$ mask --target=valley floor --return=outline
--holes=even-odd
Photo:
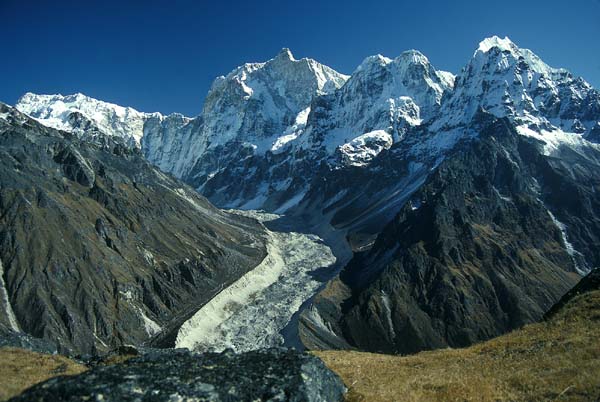
[[[349,351],[325,351],[316,353],[329,367],[340,375],[349,389],[347,400],[352,401],[384,402],[398,401],[600,401],[600,291],[595,291],[574,298],[562,311],[550,321],[531,325],[492,340],[463,349],[449,349],[425,352],[410,356],[392,356]]]
[[[241,352],[267,347],[284,345],[284,337],[281,333],[305,301],[314,295],[322,284],[318,277],[319,270],[332,268],[337,260],[329,247],[316,235],[293,232],[268,231],[268,254],[261,264],[221,292],[203,307],[189,320],[182,325],[177,336],[176,347],[185,347],[199,351],[221,351],[228,348]],[[278,215],[264,213],[253,211],[238,212],[256,218],[264,222],[279,219]]]

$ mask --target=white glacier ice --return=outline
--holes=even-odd
[[[262,263],[230,286],[224,289],[199,310],[194,316],[182,325],[177,335],[176,347],[186,347],[194,350],[207,351],[221,351],[228,348],[241,352],[265,347],[280,346],[285,342],[281,332],[303,303],[315,293],[321,284],[311,276],[311,272],[320,268],[331,266],[336,260],[331,251],[317,236],[292,232],[268,232],[268,254]],[[277,215],[245,210],[244,214],[264,220],[277,219]]]

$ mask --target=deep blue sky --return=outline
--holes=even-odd
[[[283,47],[290,47],[296,58],[312,57],[344,73],[351,73],[364,57],[378,53],[392,57],[407,49],[415,48],[425,53],[437,68],[458,72],[471,56],[480,40],[493,34],[507,35],[520,46],[532,49],[550,65],[567,68],[600,89],[600,0],[539,1],[507,0],[492,2],[481,1],[383,0],[226,1],[80,0],[76,1],[24,0],[0,0],[0,30],[2,34],[0,70],[0,100],[13,105],[25,91],[41,93],[67,93],[81,92],[97,98],[146,111],[179,112],[192,116],[198,114],[212,80],[245,62],[270,59]]]

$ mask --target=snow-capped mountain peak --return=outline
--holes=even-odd
[[[455,87],[450,98],[443,104],[433,130],[467,125],[481,108],[499,117],[508,117],[522,127],[521,132],[531,134],[530,126],[536,131],[543,130],[547,138],[566,133],[583,134],[584,138],[590,135],[597,122],[596,111],[600,109],[600,93],[581,78],[576,78],[566,70],[550,67],[538,56],[530,50],[520,48],[508,38],[502,39],[496,36],[483,40],[470,61],[457,78]]]
[[[416,64],[429,65],[430,63],[427,57],[419,51],[414,49],[413,49],[402,52],[395,60],[408,65],[411,64]]]
[[[269,60],[257,63],[246,63],[214,81],[198,118],[188,119],[180,115],[147,114],[92,99],[80,94],[65,97],[26,94],[17,107],[46,124],[76,132],[89,133],[89,127],[131,139],[152,163],[188,182],[221,206],[282,210],[301,200],[320,166],[337,170],[349,167],[376,167],[381,152],[413,146],[418,154],[406,153],[417,160],[429,159],[435,164],[442,149],[449,149],[461,136],[477,134],[465,129],[482,110],[499,117],[507,117],[515,122],[521,133],[547,139],[548,144],[555,144],[558,137],[581,140],[582,136],[600,142],[600,94],[584,81],[563,70],[550,67],[530,50],[520,48],[508,38],[491,37],[482,41],[459,76],[435,69],[426,56],[416,50],[408,50],[393,58],[377,55],[366,57],[349,78],[310,58],[296,59],[289,49],[284,48]],[[410,170],[418,176],[423,174],[420,169]]]
[[[552,75],[554,74],[567,73],[567,70],[554,68],[548,65],[538,56],[535,53],[528,49],[518,47],[518,46],[506,36],[503,40],[497,36],[493,36],[483,40],[475,52],[474,57],[481,56],[486,57],[490,55],[485,55],[494,49],[498,50],[500,53],[507,52],[514,58],[518,60],[523,59],[531,70],[540,74]]]
[[[275,58],[276,59],[294,61],[296,61],[290,49],[285,47],[283,48],[282,48]]]
[[[272,59],[263,63],[246,64],[234,70],[224,78],[219,78],[213,85],[207,97],[202,114],[207,148],[214,147],[234,139],[252,144],[258,152],[263,152],[270,148],[275,138],[285,132],[287,127],[294,124],[299,113],[307,108],[316,96],[329,93],[342,86],[348,77],[311,59],[305,58],[296,60],[289,49],[284,48]]]
[[[284,48],[272,59],[258,63],[247,63],[236,68],[226,75],[217,78],[209,91],[200,116],[180,133],[178,138],[169,135],[162,140],[155,134],[152,149],[157,147],[169,151],[151,160],[165,170],[187,179],[198,188],[228,165],[242,163],[253,155],[261,156],[273,149],[277,149],[305,124],[312,101],[317,97],[332,93],[345,84],[348,77],[310,58],[296,59],[288,48]]]
[[[352,75],[354,75],[358,72],[368,70],[376,66],[384,66],[390,64],[393,60],[380,54],[376,54],[378,55],[374,55],[366,57],[356,69]]]
[[[502,51],[508,51],[512,52],[514,51],[518,51],[518,47],[507,37],[503,38],[503,39],[499,37],[494,35],[494,36],[487,38],[480,42],[478,49],[477,48],[476,52],[488,53],[491,49],[496,48],[500,49]]]
[[[105,135],[122,137],[128,144],[139,147],[143,132],[144,121],[150,117],[162,118],[161,113],[142,113],[130,107],[125,107],[95,99],[80,93],[64,96],[60,94],[50,95],[40,95],[26,92],[18,101],[15,107],[20,111],[34,118],[43,124],[58,129],[71,132],[79,136],[89,136],[93,130]]]
[[[497,60],[499,56],[503,61],[503,65],[506,67],[510,66],[511,60],[523,62],[522,67],[526,65],[529,70],[536,73],[551,76],[558,74],[564,74],[569,73],[564,69],[559,69],[551,67],[545,63],[542,59],[529,49],[519,47],[507,37],[503,39],[493,36],[482,41],[474,54],[473,59],[478,59],[485,63],[492,59]]]
[[[337,110],[332,118],[340,119],[338,125],[348,127],[342,131],[344,138],[352,138],[374,130],[394,131],[401,130],[404,123],[413,126],[432,117],[439,106],[443,94],[452,88],[454,78],[452,74],[437,72],[424,54],[411,49],[393,59],[380,55],[367,57],[355,71],[346,84],[335,94],[338,105],[330,109]],[[402,134],[395,133],[395,139],[401,138]]]

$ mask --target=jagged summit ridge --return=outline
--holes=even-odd
[[[309,123],[305,131],[309,133],[301,144],[303,148],[324,149],[329,157],[338,155],[344,163],[355,165],[365,165],[382,150],[403,138],[407,128],[417,126],[434,116],[444,94],[452,89],[453,76],[439,73],[421,52],[410,50],[393,59],[380,55],[367,57],[355,71],[345,85],[328,98],[319,103],[320,110],[327,116]]]
[[[120,137],[126,141],[130,146],[140,147],[144,131],[145,122],[150,119],[162,121],[173,118],[178,119],[187,119],[183,115],[176,113],[166,117],[160,113],[144,113],[130,107],[125,107],[95,99],[80,93],[69,95],[56,94],[50,95],[40,95],[26,92],[17,102],[16,109],[34,118],[44,125],[73,133],[82,138],[92,139],[99,135],[104,135]]]
[[[195,185],[217,204],[234,208],[272,208],[280,213],[299,203],[310,190],[311,182],[319,172],[319,166],[327,166],[333,169],[351,167],[366,167],[378,155],[403,139],[408,131],[434,116],[445,93],[451,89],[454,77],[448,73],[438,73],[425,56],[416,51],[408,51],[393,59],[379,55],[368,57],[341,86],[332,92],[314,97],[304,108],[296,108],[284,125],[272,135],[261,138],[255,134],[251,137],[234,136],[241,143],[236,149],[243,148],[243,157],[226,146],[220,149],[217,162],[200,174],[194,174]],[[269,109],[264,103],[252,114],[254,127]],[[237,75],[252,89],[251,78]],[[219,118],[226,114],[211,112],[204,115]],[[222,136],[219,142],[213,142],[216,151],[222,143]],[[268,62],[255,75],[267,71]],[[240,179],[240,172],[249,172],[245,178]],[[257,97],[253,91],[247,102]],[[253,132],[264,133],[268,131],[262,128]],[[215,100],[220,101],[224,97],[218,96]],[[269,161],[276,157],[276,164]],[[239,130],[242,134],[250,130]]]
[[[268,144],[261,143],[260,138],[268,138],[275,134],[280,134],[292,123],[300,112],[309,106],[313,98],[319,95],[327,94],[342,86],[349,77],[306,57],[297,61],[289,49],[283,48],[275,58],[263,63],[247,63],[235,69],[225,77],[219,77],[214,83],[208,95],[201,115],[205,121],[204,134],[210,139],[208,147],[214,147],[233,138],[243,141],[248,140],[260,150],[265,150]]]
[[[171,153],[161,158],[149,157],[152,161],[168,171],[191,182],[198,188],[225,168],[246,159],[248,154],[264,155],[277,141],[294,127],[315,98],[333,92],[344,84],[348,77],[311,59],[305,58],[296,60],[288,49],[283,49],[276,57],[262,63],[247,63],[235,69],[226,76],[218,77],[214,82],[206,98],[202,112],[195,122],[184,129],[178,139],[166,138],[158,139],[159,146],[172,148],[173,141],[185,144],[178,152]]]
[[[277,54],[276,58],[282,58],[287,59],[291,61],[296,61],[290,49],[286,47],[285,47],[280,50],[281,51]]]
[[[525,135],[534,135],[553,143],[564,141],[580,141],[582,137],[593,140],[597,134],[600,117],[600,93],[584,80],[575,77],[566,70],[553,68],[549,66],[530,50],[520,48],[508,38],[493,37],[483,40],[467,65],[457,77],[454,89],[449,97],[440,108],[439,115],[432,127],[435,130],[463,126],[469,123],[479,110],[485,110],[498,117],[507,117],[512,120],[520,127],[519,132]],[[579,134],[570,137],[569,134]]]
[[[332,168],[367,167],[385,150],[389,150],[424,127],[429,134],[427,145],[418,144],[417,151],[428,155],[449,147],[461,136],[469,135],[460,128],[469,125],[479,111],[486,111],[498,117],[507,117],[516,123],[521,134],[533,136],[547,142],[549,152],[561,142],[600,141],[600,94],[588,84],[566,71],[548,66],[532,51],[520,48],[508,38],[494,36],[483,40],[464,69],[457,76],[434,68],[426,56],[416,50],[409,50],[394,58],[378,55],[366,57],[349,77],[308,58],[296,59],[288,48],[284,48],[271,59],[261,63],[247,63],[214,80],[200,115],[194,119],[153,114],[144,118],[141,133],[137,124],[133,143],[138,142],[147,158],[162,169],[184,179],[220,205],[230,207],[262,207],[274,210],[301,199],[321,163]],[[90,132],[90,126],[74,120],[83,131]],[[29,114],[41,116],[35,109]],[[429,139],[439,134],[437,142]]]
[[[517,46],[508,36],[502,39],[497,36],[493,36],[483,40],[479,45],[478,49],[474,52],[474,57],[476,57],[480,54],[484,54],[494,50],[498,50],[501,52],[507,52],[518,58],[523,57],[533,70],[541,74],[553,75],[558,73],[568,73],[568,70],[553,68],[548,65],[538,56],[531,50]]]
[[[246,63],[236,68],[226,75],[217,77],[213,83],[208,95],[210,97],[212,93],[222,90],[225,83],[232,81],[236,82],[241,85],[247,81],[252,81],[252,74],[264,70],[265,74],[271,77],[274,81],[278,80],[287,81],[289,77],[283,76],[286,74],[297,74],[296,80],[305,80],[303,84],[307,84],[309,90],[316,88],[317,94],[324,94],[329,93],[343,85],[349,76],[340,73],[310,58],[306,58],[296,59],[289,48],[282,48],[275,57],[265,62],[258,62]],[[253,92],[251,87],[243,87],[244,91],[247,95],[251,96]],[[310,73],[317,79],[313,82],[313,78]],[[267,87],[272,83],[266,82]]]
[[[511,51],[514,49],[518,49],[516,46],[507,36],[503,39],[495,35],[487,38],[480,42],[479,46],[476,52],[481,51],[479,52],[487,53],[490,49],[494,48],[498,48],[502,50],[506,50]]]

